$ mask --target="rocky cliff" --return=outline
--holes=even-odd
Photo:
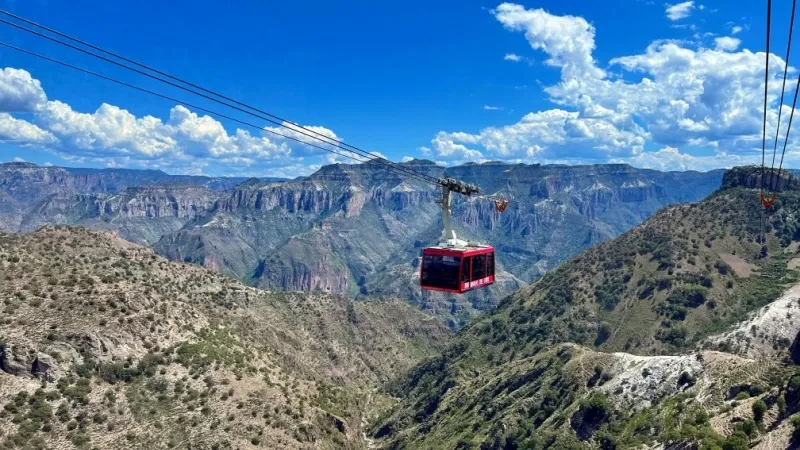
[[[195,179],[190,183],[154,183],[165,175],[149,171],[141,172],[141,186],[130,186],[136,171],[109,172],[37,167],[25,164],[0,165],[0,224],[14,231],[30,230],[47,223],[77,224],[118,232],[128,239],[153,246],[161,255],[225,271],[261,287],[286,290],[324,290],[359,297],[392,297],[401,295],[457,325],[576,253],[628,230],[663,206],[676,202],[697,200],[719,187],[723,172],[662,172],[637,169],[625,165],[555,166],[490,163],[444,168],[424,160],[413,160],[405,165],[435,177],[452,176],[480,186],[483,193],[510,199],[508,209],[500,215],[490,200],[481,196],[470,198],[454,197],[455,226],[459,235],[493,244],[497,249],[500,280],[494,287],[464,296],[422,295],[418,288],[418,258],[422,247],[435,243],[442,232],[437,188],[398,173],[379,163],[326,166],[307,178],[281,182],[249,180],[223,190],[209,189],[210,179]]]

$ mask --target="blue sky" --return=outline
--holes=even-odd
[[[507,4],[466,1],[385,3],[372,1],[330,2],[212,2],[208,1],[70,2],[58,0],[0,0],[3,8],[300,123],[337,136],[347,142],[397,160],[421,156],[448,164],[487,160],[582,163],[619,162],[662,169],[704,169],[760,161],[763,56],[764,4],[737,0],[662,3],[642,0],[589,1],[570,0]],[[0,122],[0,160],[22,159],[44,165],[154,167],[170,172],[221,175],[298,175],[338,160],[313,149],[248,129],[237,134],[238,124],[202,118],[204,114],[23,55],[0,48]],[[4,29],[1,40],[216,109],[205,102],[0,24]],[[774,1],[773,66],[770,124],[774,127],[780,76],[791,3],[787,0]],[[800,154],[792,143],[786,161],[795,168]]]

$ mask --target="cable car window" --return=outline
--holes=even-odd
[[[464,283],[468,283],[470,280],[470,274],[471,272],[470,263],[472,259],[471,257],[466,257],[463,259],[462,272],[462,277],[461,282]]]
[[[481,279],[486,277],[486,255],[477,255],[472,257],[472,279],[473,281]]]
[[[423,262],[421,285],[435,287],[449,289],[458,289],[459,285],[458,275],[461,261],[460,257],[437,255],[425,255]]]
[[[489,253],[487,256],[487,276],[494,276],[495,274],[495,268],[494,253]]]

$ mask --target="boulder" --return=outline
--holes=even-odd
[[[7,344],[0,344],[0,370],[9,374],[17,376],[31,376],[31,370],[33,359],[30,353],[19,347],[13,347]]]
[[[56,367],[56,362],[51,356],[43,353],[37,353],[31,367],[30,371],[33,376],[45,379],[51,378],[52,374],[52,370]]]

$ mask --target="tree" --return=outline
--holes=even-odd
[[[727,438],[723,444],[723,450],[748,450],[750,447],[749,443],[750,441],[748,437],[744,432],[740,431],[736,431]]]
[[[734,428],[737,431],[743,432],[748,438],[754,438],[757,434],[757,426],[755,422],[751,419],[747,419],[747,420],[737,423]]]
[[[757,399],[752,405],[752,409],[754,416],[756,422],[762,422],[764,415],[768,408],[764,401],[761,399]]]
[[[766,245],[763,245],[760,253],[762,258],[765,258],[768,254],[768,249]]]

